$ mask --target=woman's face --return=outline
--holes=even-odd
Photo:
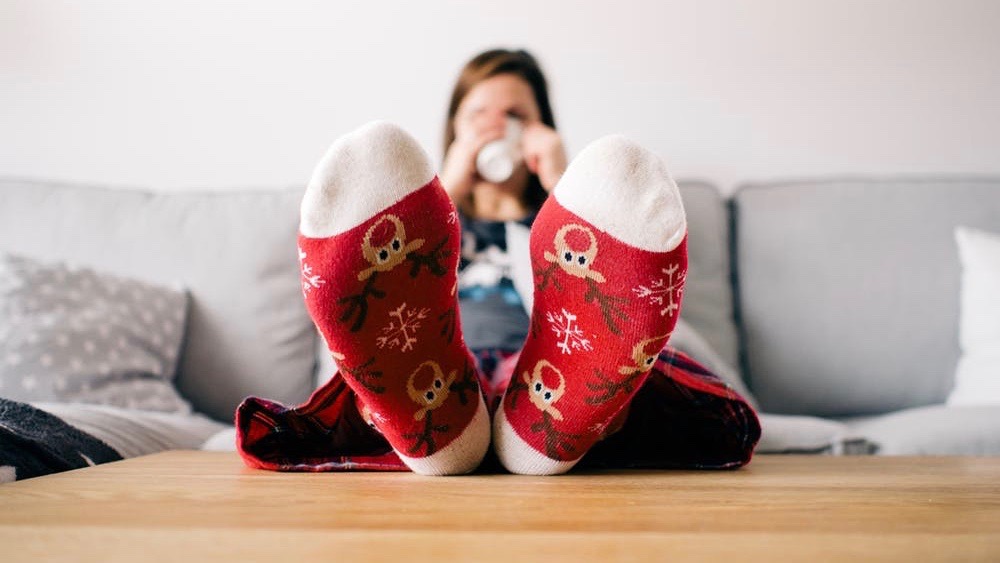
[[[540,112],[530,84],[519,76],[512,74],[499,74],[474,85],[460,103],[454,119],[455,137],[459,138],[478,135],[491,128],[504,128],[506,116],[514,117],[526,124],[541,121]]]

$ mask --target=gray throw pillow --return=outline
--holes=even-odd
[[[46,263],[23,257],[0,253],[0,396],[24,402],[79,402],[169,412],[190,412],[191,407],[172,386],[182,342],[187,305],[186,292],[58,263]]]

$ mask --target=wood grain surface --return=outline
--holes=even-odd
[[[422,560],[521,561],[792,560],[1000,560],[1000,458],[757,456],[748,467],[734,471],[627,471],[580,473],[551,477],[504,475],[425,477],[407,473],[280,473],[250,470],[232,453],[174,451],[0,486],[0,561],[97,560],[327,560],[418,561]]]

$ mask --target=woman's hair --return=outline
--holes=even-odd
[[[480,82],[501,74],[511,74],[522,78],[530,85],[540,112],[541,122],[553,129],[556,128],[545,77],[535,58],[525,50],[492,49],[481,53],[472,58],[462,70],[452,92],[445,126],[444,141],[444,154],[455,139],[454,119],[460,104],[469,91]],[[538,209],[548,196],[536,174],[530,174],[528,184],[524,194],[525,201],[532,209]]]

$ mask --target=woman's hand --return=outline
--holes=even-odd
[[[464,130],[457,130],[455,139],[448,149],[443,161],[440,178],[445,190],[456,205],[465,200],[471,193],[474,185],[479,179],[476,167],[476,159],[480,150],[488,143],[504,137],[505,131],[503,123],[481,121]]]
[[[522,135],[521,147],[527,169],[539,177],[540,182],[545,190],[550,192],[567,168],[567,159],[561,138],[556,131],[540,122],[525,124]]]

